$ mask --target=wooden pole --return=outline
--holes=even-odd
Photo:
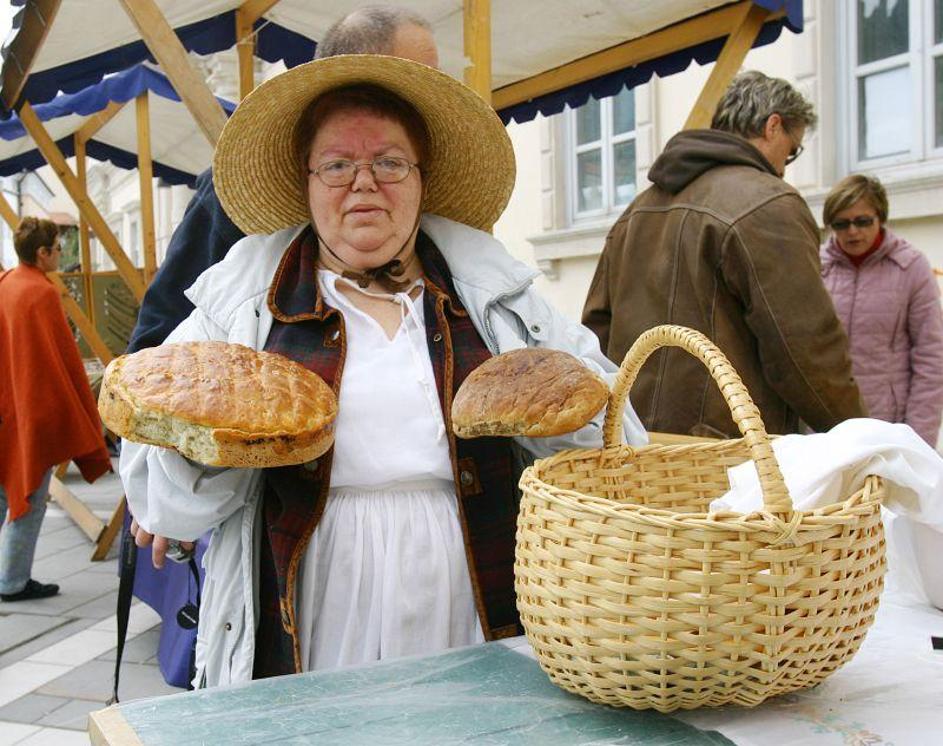
[[[732,80],[742,65],[746,55],[752,47],[764,24],[770,15],[770,11],[758,5],[751,3],[745,8],[742,20],[730,34],[685,123],[684,129],[704,128],[709,126],[718,103]]]
[[[186,51],[173,29],[165,19],[155,0],[119,0],[151,53],[156,59],[209,142],[215,146],[226,120],[225,113],[205,82],[191,64]]]
[[[490,0],[463,0],[463,42],[465,58],[469,61],[464,70],[464,82],[490,104],[492,99],[491,50],[491,11]]]
[[[143,298],[145,287],[140,275],[128,258],[107,223],[88,196],[86,191],[69,167],[64,156],[28,103],[24,103],[19,112],[20,120],[33,139],[43,156],[56,173],[72,199],[114,262],[119,273],[139,304]]]
[[[277,4],[278,0],[246,0],[236,11],[235,15],[236,37],[236,45],[238,62],[240,101],[254,89],[254,56],[256,40],[254,25],[270,8]]]
[[[2,72],[2,95],[3,103],[8,110],[13,110],[22,92],[34,62],[46,38],[60,6],[62,0],[31,0],[25,4],[23,24],[8,48],[4,50],[4,62]]]
[[[86,313],[91,323],[95,325],[95,312],[94,308],[90,240],[90,234],[88,224],[80,212],[79,221],[79,237],[81,264],[83,278],[84,296],[86,300]],[[82,189],[87,193],[87,175],[86,146],[85,141],[75,138],[76,175]]]
[[[117,102],[111,101],[105,108],[91,116],[74,135],[76,142],[80,141],[84,144],[89,140],[116,115],[124,108],[126,102]]]
[[[146,91],[137,97],[136,104],[139,184],[140,188],[141,233],[144,261],[145,283],[149,284],[156,272],[156,247],[153,184],[153,169],[150,137],[148,92]]]

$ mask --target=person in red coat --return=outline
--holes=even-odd
[[[46,504],[53,466],[74,459],[86,481],[91,482],[112,469],[96,405],[75,340],[68,325],[57,289],[45,275],[58,269],[61,252],[56,225],[48,220],[26,217],[15,231],[14,246],[21,263],[14,269],[0,273],[0,516],[8,514],[0,533],[0,598],[5,602],[42,598],[55,595],[59,589],[56,584],[43,584],[31,579],[32,562]]]

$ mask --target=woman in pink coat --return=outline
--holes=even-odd
[[[849,336],[853,370],[871,417],[908,424],[932,446],[936,446],[943,410],[943,318],[938,285],[927,257],[887,229],[888,202],[885,190],[877,178],[851,174],[836,185],[826,199],[823,212],[824,222],[833,232],[821,249],[822,278]]]

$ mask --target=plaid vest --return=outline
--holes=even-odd
[[[517,502],[510,441],[502,438],[454,439],[450,415],[453,396],[468,374],[491,356],[457,296],[445,260],[431,240],[420,232],[416,248],[425,276],[424,308],[426,339],[445,420],[467,557],[478,612],[486,640],[521,634],[515,600],[513,572]],[[313,463],[265,470],[258,565],[260,614],[256,635],[254,679],[302,671],[295,609],[297,572],[312,534],[324,510],[330,479],[333,449]],[[347,349],[343,315],[322,300],[316,278],[317,243],[312,229],[300,234],[285,252],[269,290],[268,304],[275,320],[264,349],[292,358],[322,377],[338,393]]]

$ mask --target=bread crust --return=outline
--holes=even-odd
[[[473,371],[460,386],[452,405],[452,426],[457,437],[507,436],[547,437],[572,432],[581,428],[595,416],[608,400],[609,388],[604,380],[586,367],[574,356],[561,351],[538,348],[527,348],[508,352],[490,359]]]
[[[163,345],[113,359],[105,371],[98,408],[107,427],[127,440],[172,448],[191,459],[212,466],[243,467],[274,467],[307,462],[325,453],[333,443],[337,404],[335,393],[320,377],[292,360],[273,353],[255,351],[245,346],[220,342],[185,342]]]

